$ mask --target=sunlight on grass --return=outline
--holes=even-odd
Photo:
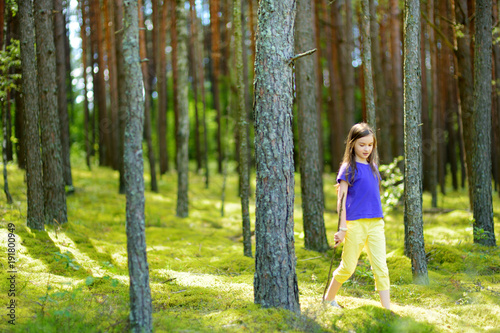
[[[154,332],[239,332],[243,331],[262,332],[498,332],[500,325],[500,249],[482,247],[472,243],[471,215],[465,190],[449,191],[446,196],[438,195],[438,209],[430,208],[431,196],[424,193],[424,231],[428,261],[430,286],[419,286],[412,283],[411,261],[404,255],[404,218],[401,205],[385,218],[388,259],[394,315],[381,307],[366,254],[362,253],[357,270],[340,291],[338,301],[345,309],[340,310],[322,305],[321,299],[333,251],[319,253],[304,249],[300,187],[300,176],[296,174],[295,222],[296,270],[300,293],[301,315],[280,309],[265,309],[253,303],[254,258],[243,257],[240,199],[238,195],[238,178],[233,172],[228,175],[223,218],[220,214],[222,176],[215,173],[211,176],[210,188],[206,189],[203,174],[190,173],[190,216],[184,220],[175,216],[177,178],[173,171],[162,176],[159,182],[160,193],[146,192],[146,236],[154,314]],[[118,172],[94,165],[91,171],[74,166],[73,173],[76,192],[67,198],[69,223],[58,227],[48,226],[46,232],[29,231],[26,227],[26,192],[23,172],[8,164],[9,180],[15,203],[10,207],[0,200],[0,244],[5,248],[7,240],[6,223],[12,222],[16,224],[18,258],[19,316],[15,331],[121,332],[128,330],[128,275],[125,224],[125,196],[118,194]],[[325,221],[330,242],[337,226],[335,175],[325,174]],[[500,230],[499,215],[500,199],[495,192],[494,201],[496,235]],[[255,198],[250,199],[252,230],[255,222]],[[8,303],[7,293],[0,293],[0,302]],[[337,249],[334,265],[339,263],[341,250]],[[7,280],[2,277],[1,287],[6,290]],[[2,255],[0,264],[5,266],[8,260]],[[255,192],[255,174],[251,180]],[[251,238],[255,252],[255,237]],[[0,330],[7,328],[2,321]]]

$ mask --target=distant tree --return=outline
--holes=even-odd
[[[420,127],[421,119],[421,75],[420,46],[420,0],[405,0],[404,46],[404,123],[405,173],[405,195],[404,199],[405,207],[404,215],[405,229],[405,252],[412,262],[413,282],[419,284],[428,284],[427,264],[424,244],[422,210],[422,168],[421,163],[422,157],[421,140],[422,136]]]
[[[234,23],[234,42],[236,62],[236,74],[238,121],[239,147],[239,171],[240,191],[242,214],[242,227],[244,251],[244,256],[252,257],[251,232],[249,205],[249,195],[250,183],[249,179],[248,144],[248,118],[245,105],[245,91],[243,67],[242,32],[241,28],[242,24],[241,15],[241,0],[235,0],[234,5],[233,17]]]
[[[24,103],[25,116],[24,120],[25,130],[25,137],[27,185],[27,224],[29,228],[40,230],[44,230],[44,197],[43,186],[42,163],[40,145],[39,111],[38,96],[37,75],[35,49],[35,30],[33,16],[32,0],[19,0],[19,16],[21,27],[22,25],[20,40],[22,80],[22,88]]]
[[[40,112],[42,148],[44,197],[45,219],[45,224],[62,224],[67,222],[67,212],[61,151],[60,127],[59,120],[57,102],[56,67],[55,51],[52,19],[53,5],[51,0],[40,0],[34,2],[35,25],[36,35],[36,54],[38,73],[38,93]]]
[[[125,132],[124,155],[124,164],[126,188],[126,225],[128,262],[130,281],[130,323],[132,332],[152,332],[152,309],[151,292],[149,284],[149,268],[147,258],[145,234],[145,221],[144,174],[142,147],[144,116],[143,82],[140,64],[139,45],[138,9],[137,0],[124,0],[123,46],[125,81],[127,95],[127,115]]]
[[[160,28],[157,35],[158,54],[157,57],[156,66],[158,101],[158,143],[159,153],[160,175],[166,173],[169,169],[169,151],[167,141],[167,112],[168,108],[167,85],[167,77],[166,73],[167,69],[166,50],[165,52],[167,35],[167,14],[172,1],[164,0],[161,9],[161,19]],[[161,0],[153,0],[157,2]]]
[[[375,102],[373,78],[372,65],[372,52],[370,26],[371,19],[370,18],[370,9],[369,2],[374,0],[361,0],[361,24],[362,46],[362,56],[364,75],[364,88],[366,101],[367,117],[366,121],[372,128],[376,129],[376,117]]]
[[[402,111],[404,106],[403,99],[403,80],[401,54],[401,40],[400,13],[398,0],[390,0],[390,47],[392,64],[392,94],[393,98],[392,131],[392,142],[393,156],[399,156],[403,154],[403,115]]]
[[[474,219],[474,243],[490,246],[496,246],[493,216],[491,178],[491,122],[492,60],[492,0],[476,0],[475,32],[474,69],[474,140],[472,154],[474,185],[473,211]]]
[[[92,146],[91,148],[90,127],[89,129],[90,121],[88,93],[87,67],[88,61],[88,42],[87,31],[88,21],[87,23],[88,16],[87,12],[88,4],[86,0],[80,0],[79,3],[82,17],[82,21],[80,29],[81,45],[82,53],[81,58],[83,70],[83,78],[84,86],[83,84],[84,103],[83,108],[84,106],[84,139],[86,162],[88,168],[91,169],[91,165],[90,161]]]
[[[176,0],[176,17],[177,39],[177,83],[178,87],[177,94],[174,98],[177,100],[178,110],[177,147],[178,196],[177,199],[177,207],[176,214],[180,217],[188,217],[188,189],[189,153],[188,147],[189,139],[189,120],[188,97],[188,80],[187,47],[187,24],[186,20],[187,14],[185,9],[183,0]]]
[[[114,0],[114,21],[116,37],[115,39],[116,45],[115,49],[116,53],[117,86],[118,94],[118,128],[119,142],[118,147],[119,151],[118,158],[119,180],[119,193],[124,194],[125,192],[124,163],[124,144],[125,122],[127,115],[127,95],[125,79],[123,44],[123,0]]]
[[[190,21],[189,46],[188,50],[189,60],[189,69],[191,80],[193,94],[195,115],[194,135],[195,149],[196,169],[197,173],[201,171],[203,164],[202,148],[200,134],[199,89],[199,76],[197,72],[199,60],[196,50],[196,45],[198,42],[196,9],[194,0],[190,0]]]
[[[221,59],[220,40],[220,22],[219,18],[220,0],[209,0],[210,8],[210,18],[211,40],[211,63],[212,83],[213,103],[213,107],[216,111],[217,117],[217,149],[218,173],[222,173],[222,162],[223,158],[222,145],[222,121],[221,116],[220,93],[219,85],[220,83],[220,63]]]
[[[256,207],[256,249],[254,291],[255,303],[260,304],[264,307],[281,307],[296,312],[300,311],[295,258],[293,222],[294,184],[293,141],[291,126],[292,122],[293,91],[292,70],[287,61],[293,56],[294,42],[295,0],[268,1],[259,2],[258,19],[258,31],[256,41],[255,79],[254,81],[255,145],[257,168]]]
[[[151,97],[150,90],[151,92],[149,73],[149,69],[148,62],[144,60],[147,59],[147,49],[146,45],[147,41],[145,23],[145,18],[143,12],[145,8],[142,4],[142,0],[138,1],[140,10],[139,17],[139,24],[140,28],[139,32],[140,44],[141,67],[143,75],[145,95],[144,110],[145,122],[144,127],[148,158],[150,167],[151,191],[158,192],[158,187],[156,173],[156,161],[152,141],[152,133],[151,108]]]
[[[344,34],[343,39],[344,43],[341,46],[341,57],[342,59],[341,70],[343,70],[342,78],[343,78],[342,82],[344,86],[343,92],[345,109],[344,112],[344,130],[349,128],[354,124],[355,102],[355,79],[354,68],[352,64],[353,58],[352,58],[354,50],[354,39],[352,1],[350,0],[344,0],[345,6],[345,22],[342,28]],[[345,138],[345,135],[341,136]]]
[[[72,192],[73,183],[72,178],[70,156],[70,137],[69,124],[66,82],[66,54],[65,42],[66,38],[65,19],[63,12],[63,7],[62,0],[53,0],[54,8],[54,39],[55,45],[56,71],[57,93],[57,99],[58,111],[60,122],[61,144],[62,151],[63,171],[64,182]]]
[[[319,125],[317,120],[316,101],[317,81],[316,77],[314,56],[307,56],[296,60],[295,64],[296,96],[298,121],[299,151],[299,160],[301,179],[302,207],[303,211],[303,224],[305,237],[304,241],[306,249],[323,252],[329,249],[324,222],[324,201],[323,184],[319,153]],[[315,47],[314,38],[312,1],[308,0],[297,0],[297,13],[295,27],[295,50],[297,54],[311,50]]]

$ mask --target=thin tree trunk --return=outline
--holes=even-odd
[[[474,73],[474,96],[473,113],[474,135],[472,155],[474,186],[473,206],[474,226],[474,243],[489,246],[496,246],[493,216],[491,181],[491,104],[492,54],[492,0],[476,0],[475,34]]]
[[[466,0],[453,0],[454,10],[452,10],[456,16],[456,23],[462,25],[462,30],[463,36],[460,38],[457,37],[457,32],[455,30],[455,41],[457,48],[455,54],[457,58],[458,70],[458,83],[460,96],[461,118],[463,129],[463,135],[466,163],[466,170],[469,187],[469,198],[471,210],[473,208],[474,182],[473,174],[472,159],[473,142],[474,138],[473,115],[474,100],[473,91],[474,91],[473,82],[472,60],[470,44],[470,38],[467,6],[466,5]]]
[[[140,66],[138,12],[137,0],[124,0],[123,48],[125,81],[127,96],[127,113],[124,150],[124,164],[126,187],[126,224],[128,263],[130,280],[130,323],[132,332],[152,332],[152,309],[151,292],[149,284],[149,269],[147,259],[145,232],[145,208],[142,146],[144,121],[143,80]]]
[[[125,122],[127,115],[127,98],[125,70],[125,63],[123,45],[123,0],[114,0],[114,22],[116,34],[116,58],[118,101],[118,121],[119,145],[118,143],[119,155],[118,163],[119,169],[119,194],[125,194],[125,181],[124,158],[125,124]]]
[[[143,74],[145,96],[144,103],[144,115],[145,121],[144,128],[150,169],[151,183],[151,191],[158,192],[158,187],[156,174],[154,150],[152,145],[151,114],[150,108],[151,106],[150,81],[147,60],[146,37],[144,23],[144,19],[142,9],[142,0],[138,0],[139,6],[139,37],[142,74]]]
[[[23,29],[20,29],[20,41],[22,80],[22,89],[23,94],[25,115],[24,120],[25,132],[26,165],[27,179],[27,224],[30,229],[44,230],[44,201],[43,182],[40,138],[38,93],[35,48],[35,29],[34,25],[32,0],[19,0],[19,15],[20,23]]]
[[[255,263],[254,296],[255,303],[260,304],[264,307],[280,307],[296,312],[300,311],[298,287],[295,269],[296,265],[294,244],[293,219],[294,179],[292,121],[293,97],[292,69],[286,62],[293,56],[294,40],[295,0],[286,0],[277,2],[260,1],[259,6],[259,24],[256,44],[255,79],[254,97],[255,101],[255,123],[257,174],[256,207],[256,256]]]
[[[432,79],[432,71],[426,67],[427,52],[430,52],[430,37],[432,28],[425,20],[421,20],[421,27],[422,31],[421,38],[422,84],[422,145],[422,155],[423,171],[422,175],[423,191],[431,191],[430,178],[430,174],[432,169],[431,150],[431,130],[429,114],[430,114],[430,107],[432,103],[432,97],[433,91],[431,87]],[[421,6],[422,13],[429,16],[427,9],[427,3],[423,3]]]
[[[61,144],[62,149],[63,175],[65,185],[69,187],[70,191],[75,191],[72,189],[73,185],[71,168],[70,155],[69,125],[68,112],[66,82],[66,68],[65,41],[66,37],[65,30],[65,20],[63,12],[62,0],[53,0],[54,10],[54,34],[56,65],[57,98],[58,111],[60,122]]]
[[[109,74],[109,90],[110,94],[109,98],[110,102],[110,118],[111,122],[110,129],[110,147],[112,160],[110,161],[114,170],[119,170],[119,150],[118,146],[120,141],[119,128],[119,120],[118,83],[117,76],[116,51],[115,25],[113,20],[114,18],[114,11],[113,0],[104,0],[103,5],[105,21],[106,44],[107,48],[107,62]]]
[[[366,121],[373,129],[377,130],[376,119],[374,89],[372,69],[372,52],[370,28],[370,15],[369,0],[361,0],[361,24],[362,46],[362,57],[364,73],[364,88],[366,101],[367,113]]]
[[[13,202],[12,197],[9,190],[8,179],[7,165],[8,161],[7,154],[7,141],[9,141],[7,128],[10,124],[7,123],[7,113],[9,110],[4,107],[5,103],[2,101],[0,104],[0,112],[2,115],[2,126],[3,124],[2,131],[3,135],[2,142],[2,152],[3,170],[4,192],[6,196],[7,204],[12,204]]]
[[[187,52],[187,38],[186,13],[184,7],[184,2],[181,0],[176,0],[176,14],[177,46],[177,74],[178,80],[177,85],[178,87],[177,94],[174,98],[177,100],[178,110],[177,148],[177,161],[178,181],[177,204],[176,215],[179,217],[188,217],[188,182],[189,160],[188,150],[189,136],[189,121],[188,98],[188,75]]]
[[[34,3],[36,38],[37,67],[45,69],[38,72],[38,85],[41,127],[44,195],[45,223],[62,225],[67,222],[67,216],[66,199],[63,174],[63,163],[61,153],[60,129],[57,104],[56,68],[55,49],[53,32],[52,15],[53,8],[52,4],[52,0],[39,0]]]
[[[328,250],[329,246],[327,240],[323,215],[324,203],[323,183],[321,169],[318,146],[318,125],[316,114],[315,91],[317,90],[315,73],[315,59],[312,55],[296,60],[295,67],[297,112],[298,116],[299,160],[301,179],[302,206],[303,212],[303,225],[305,237],[305,245],[306,249],[322,252]],[[295,26],[295,52],[299,54],[314,48],[313,13],[311,0],[299,0],[297,4],[297,14]]]
[[[322,63],[321,63],[324,50],[321,46],[322,44],[320,30],[321,28],[320,21],[323,14],[326,19],[329,15],[329,10],[321,11],[324,0],[312,0],[313,4],[314,22],[314,34],[315,46],[317,50],[315,56],[316,57],[315,64],[316,78],[317,82],[316,97],[317,123],[319,124],[318,131],[318,145],[320,161],[321,173],[323,173],[324,167],[324,156],[323,133],[324,131],[322,117],[324,111],[323,90],[323,82]],[[325,28],[326,30],[331,32],[331,28]],[[326,42],[331,44],[331,38]]]
[[[91,146],[89,128],[89,117],[90,119],[89,110],[88,93],[87,70],[88,48],[88,39],[86,31],[87,25],[88,27],[87,16],[88,4],[86,0],[80,0],[79,3],[81,8],[82,18],[82,23],[80,31],[80,35],[82,42],[82,53],[81,58],[83,69],[83,75],[84,85],[83,89],[84,95],[84,134],[86,158],[86,163],[89,170],[91,169],[90,157],[91,155]]]
[[[437,43],[434,30],[430,27],[428,31],[429,35],[431,69],[431,90],[432,102],[429,116],[430,118],[429,122],[431,135],[429,145],[429,150],[430,154],[429,157],[430,161],[429,165],[431,168],[429,171],[429,184],[432,197],[431,201],[431,205],[433,208],[437,207],[437,194],[438,172],[437,131],[437,122],[439,110],[440,109],[439,102],[441,97],[438,87],[438,66]],[[434,24],[435,11],[434,8],[434,0],[429,0],[427,3],[428,14],[432,24]]]
[[[330,15],[332,24],[331,42],[327,43],[328,48],[331,49],[331,60],[329,62],[333,76],[330,77],[330,83],[332,96],[330,102],[331,102],[329,111],[331,131],[330,138],[330,144],[332,157],[331,164],[331,170],[334,172],[338,170],[341,160],[344,138],[344,116],[346,108],[344,94],[344,84],[346,60],[344,55],[345,51],[345,39],[343,36],[344,29],[343,28],[341,13],[341,3],[335,2],[331,7]]]
[[[399,156],[403,155],[403,93],[403,79],[402,72],[401,49],[401,33],[398,0],[390,0],[390,8],[391,14],[390,18],[391,34],[391,38],[390,42],[391,46],[393,92],[393,118],[392,122],[393,156]]]
[[[353,16],[351,0],[344,0],[345,4],[345,23],[344,34],[345,46],[341,50],[341,56],[343,59],[343,63],[341,67],[344,71],[343,79],[344,87],[343,91],[344,93],[344,104],[345,108],[344,113],[344,129],[352,127],[354,122],[355,104],[355,79],[354,68],[352,65],[352,57],[354,50],[353,21]],[[344,132],[343,132],[341,137],[345,137]]]
[[[249,154],[248,139],[248,115],[246,110],[245,91],[243,57],[243,47],[241,11],[241,0],[235,0],[233,11],[234,29],[234,38],[236,65],[236,76],[238,117],[239,149],[239,171],[240,191],[242,214],[242,227],[244,251],[244,255],[248,257],[252,257],[251,232],[249,206],[249,190],[250,186],[249,173],[249,163],[248,158]]]
[[[158,141],[159,153],[160,175],[165,174],[169,169],[169,151],[167,141],[167,130],[168,126],[167,122],[168,102],[166,66],[167,63],[165,47],[166,49],[167,29],[168,24],[167,23],[167,14],[170,5],[170,1],[164,0],[162,5],[160,29],[157,36],[158,42],[157,70],[158,111]],[[157,2],[161,0],[153,0]]]
[[[25,128],[24,124],[25,120],[25,113],[23,100],[20,91],[14,91],[15,97],[14,95],[16,108],[15,117],[15,134],[17,141],[15,148],[16,154],[18,158],[18,165],[20,169],[25,170],[26,168],[26,154],[25,133]]]
[[[380,39],[379,25],[377,21],[377,6],[374,0],[369,0],[370,12],[370,28],[371,44],[372,66],[375,88],[375,104],[377,124],[377,137],[380,142],[390,142],[390,129],[388,119],[389,119],[389,115],[387,103],[387,93],[384,78],[387,73],[384,73],[382,66],[382,60],[383,56],[381,52],[379,37]],[[392,161],[390,145],[383,145],[378,146],[379,156],[382,164],[388,163]]]
[[[420,127],[421,119],[421,87],[420,30],[420,0],[405,0],[404,46],[404,97],[405,102],[404,109],[404,120],[405,175],[405,217],[405,250],[412,263],[413,283],[428,285],[427,261],[425,251],[423,230],[422,207],[422,188],[421,183],[422,172],[421,161],[422,157],[421,142],[421,131]]]
[[[197,164],[196,172],[200,172],[202,168],[202,157],[200,137],[199,96],[198,97],[199,89],[199,85],[198,76],[196,72],[197,68],[197,64],[200,60],[196,52],[195,47],[195,43],[197,43],[197,37],[196,20],[197,20],[195,8],[195,4],[194,0],[190,0],[190,21],[189,50],[189,60],[190,58],[189,66],[191,74],[192,80],[193,95],[194,99],[195,115],[195,125],[194,129],[195,149],[195,156]]]
[[[223,157],[221,135],[222,127],[220,99],[220,93],[219,89],[220,79],[220,60],[221,56],[220,52],[220,35],[219,18],[218,14],[219,12],[219,0],[210,0],[210,12],[211,42],[211,49],[212,53],[211,56],[213,80],[212,84],[213,98],[213,105],[217,115],[216,122],[217,120],[217,148],[218,172],[222,174],[222,161]]]

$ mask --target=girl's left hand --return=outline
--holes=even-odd
[[[334,247],[336,247],[343,242],[344,239],[346,234],[346,231],[337,231],[339,232],[335,233],[334,238],[335,243]]]

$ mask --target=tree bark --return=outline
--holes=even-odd
[[[455,36],[455,41],[457,48],[455,54],[457,58],[458,69],[458,83],[460,98],[461,114],[461,118],[463,129],[463,135],[466,163],[466,170],[469,187],[469,198],[471,210],[473,207],[474,183],[472,161],[472,155],[474,135],[473,119],[474,101],[474,95],[472,62],[468,16],[466,0],[453,0],[455,17],[456,24],[460,24],[463,30],[460,38],[455,30],[454,34]]]
[[[362,46],[362,57],[364,72],[364,87],[366,102],[367,113],[366,122],[376,131],[377,129],[374,90],[372,67],[372,53],[370,26],[371,19],[370,18],[370,11],[369,4],[370,0],[361,0],[361,24]]]
[[[56,65],[57,99],[58,111],[60,122],[61,144],[62,151],[63,173],[64,183],[72,191],[73,184],[72,177],[70,157],[70,137],[67,99],[66,80],[66,54],[65,41],[66,37],[65,24],[65,20],[63,12],[62,0],[53,0],[54,12],[54,34]]]
[[[211,40],[211,59],[213,80],[212,84],[213,98],[213,106],[216,111],[217,117],[216,116],[217,126],[217,151],[218,173],[222,173],[222,162],[223,158],[222,143],[222,128],[220,98],[219,84],[220,82],[220,60],[221,56],[220,45],[220,38],[219,15],[218,17],[219,9],[219,0],[210,0],[210,14]]]
[[[45,220],[45,224],[63,224],[67,222],[67,216],[66,199],[63,174],[63,166],[61,150],[60,128],[57,104],[56,68],[55,50],[52,19],[52,10],[53,12],[52,0],[38,0],[34,4],[36,39],[36,49],[37,67],[44,70],[38,71],[38,86],[41,127],[43,172],[44,196]]]
[[[80,35],[82,42],[81,47],[82,49],[81,62],[82,60],[84,88],[83,86],[84,100],[84,134],[86,158],[86,163],[89,170],[91,169],[90,159],[91,153],[91,147],[89,127],[90,117],[89,110],[87,73],[88,47],[88,40],[86,31],[87,25],[88,27],[87,16],[88,4],[86,0],[80,0],[79,3],[81,8],[82,18],[82,22],[80,30]]]
[[[109,128],[110,134],[111,164],[114,170],[119,170],[119,149],[118,145],[120,144],[119,125],[119,108],[118,85],[116,55],[116,45],[114,15],[114,9],[113,0],[104,0],[103,6],[105,21],[105,28],[107,52],[107,62],[109,74],[108,85],[109,83],[110,117],[111,123]]]
[[[491,180],[491,95],[492,89],[491,85],[492,77],[492,0],[476,0],[475,32],[474,73],[474,96],[473,113],[474,135],[472,155],[474,186],[473,208],[474,224],[474,243],[490,246],[496,246],[493,216]]]
[[[393,156],[399,156],[403,155],[403,104],[403,79],[402,72],[401,49],[401,36],[400,19],[399,17],[400,11],[398,7],[398,0],[390,0],[390,8],[391,14],[390,16],[391,36],[390,40],[392,65],[393,101],[392,133],[393,143],[392,147],[393,151]]]
[[[255,100],[255,142],[257,166],[256,213],[256,250],[254,288],[255,303],[260,304],[264,307],[281,307],[296,312],[300,311],[298,287],[297,283],[293,225],[294,180],[292,121],[293,97],[292,68],[287,64],[294,52],[294,39],[295,1],[291,0],[274,1],[270,0],[261,0],[259,4],[258,19],[258,31],[256,43],[255,82],[254,96]]]
[[[426,125],[429,127],[430,139],[427,149],[430,162],[429,164],[430,168],[428,171],[430,190],[432,198],[431,201],[431,206],[436,209],[437,205],[437,192],[438,174],[437,129],[437,120],[439,111],[440,97],[441,99],[440,92],[438,88],[438,58],[437,43],[434,29],[430,27],[428,31],[429,35],[430,56],[431,68],[430,76],[431,84],[431,106],[429,116],[429,123]],[[434,0],[429,0],[427,4],[429,20],[434,24],[435,11],[434,8]]]
[[[123,0],[114,0],[114,22],[116,34],[116,55],[118,102],[118,117],[119,145],[118,143],[119,155],[118,163],[119,169],[119,194],[125,194],[125,182],[124,159],[125,122],[127,115],[127,95],[125,79],[125,71],[123,43]]]
[[[378,132],[377,137],[380,142],[390,142],[390,136],[389,115],[387,103],[388,98],[384,78],[389,73],[384,73],[382,66],[382,61],[383,55],[380,46],[380,36],[379,25],[377,19],[377,6],[374,0],[369,0],[370,18],[370,29],[371,43],[372,65],[375,89],[375,103],[376,115],[378,120],[376,128]],[[378,150],[381,164],[391,163],[392,159],[390,146],[385,144],[378,146]]]
[[[317,121],[315,97],[317,79],[315,69],[315,56],[306,56],[295,61],[296,96],[298,120],[299,152],[299,160],[301,179],[302,207],[303,211],[303,225],[305,237],[305,245],[306,249],[323,252],[329,249],[327,240],[323,214],[324,204],[323,184],[318,146],[318,132],[319,125]],[[314,48],[314,40],[312,4],[310,0],[297,0],[297,13],[295,25],[295,52],[299,54]]]
[[[248,257],[252,257],[251,232],[249,206],[249,190],[250,186],[249,173],[249,165],[248,158],[249,154],[248,139],[248,117],[246,109],[243,58],[242,28],[241,11],[241,0],[235,0],[233,11],[234,29],[234,40],[236,63],[236,73],[238,120],[239,146],[239,171],[240,193],[242,213],[242,227],[244,251],[244,255]]]
[[[421,120],[421,71],[420,48],[420,0],[405,0],[404,46],[404,98],[405,102],[404,109],[404,123],[405,173],[405,195],[404,199],[405,205],[404,219],[405,223],[405,250],[412,263],[413,282],[417,284],[429,284],[427,269],[427,264],[424,244],[422,210],[422,172],[421,161],[422,157],[420,124]]]
[[[40,145],[38,92],[35,47],[35,30],[33,16],[32,0],[20,0],[19,5],[19,15],[20,23],[23,29],[20,29],[21,34],[20,41],[22,80],[22,88],[24,103],[25,116],[24,120],[25,132],[26,165],[27,183],[27,224],[29,228],[40,230],[44,230],[44,199],[43,184],[42,165]]]
[[[196,52],[195,45],[197,42],[197,38],[196,19],[197,21],[195,4],[194,0],[190,0],[190,23],[189,46],[189,65],[190,75],[192,78],[192,86],[194,103],[195,117],[194,135],[195,147],[196,171],[200,172],[203,166],[202,157],[202,151],[200,133],[199,98],[199,84],[197,72],[197,63],[200,61]]]
[[[141,64],[145,94],[144,103],[144,112],[145,122],[144,126],[146,145],[147,145],[148,159],[150,168],[151,186],[151,192],[158,192],[158,187],[156,175],[155,160],[154,151],[152,143],[152,136],[151,113],[150,109],[151,105],[150,82],[147,59],[146,36],[144,22],[143,12],[141,8],[145,8],[142,5],[142,0],[139,0],[139,30],[139,37]]]
[[[352,57],[354,50],[353,23],[353,16],[351,0],[344,0],[345,4],[345,24],[343,41],[345,41],[345,45],[341,46],[341,56],[343,60],[341,67],[344,71],[343,77],[344,89],[343,88],[344,96],[344,104],[345,108],[344,113],[344,130],[342,133],[341,137],[345,137],[345,129],[351,128],[354,123],[355,103],[355,79],[354,68],[352,64]]]
[[[167,77],[166,73],[167,69],[166,49],[167,27],[167,13],[170,5],[170,1],[164,0],[162,7],[160,29],[157,36],[158,40],[158,50],[159,54],[157,57],[157,81],[158,103],[158,141],[159,153],[160,175],[165,174],[169,169],[169,152],[167,140],[168,126],[167,122],[168,104],[167,81]]]
[[[179,217],[188,217],[188,182],[189,160],[188,150],[189,136],[189,121],[188,98],[188,75],[187,52],[187,34],[186,13],[184,7],[184,2],[181,0],[176,0],[176,15],[177,45],[177,63],[178,79],[177,83],[178,89],[175,98],[177,100],[178,110],[177,148],[178,193],[176,215]]]
[[[124,0],[124,19],[123,46],[125,81],[127,96],[127,113],[124,150],[124,163],[126,187],[126,225],[128,262],[130,281],[130,318],[131,332],[152,332],[152,309],[151,292],[149,284],[149,269],[147,259],[145,231],[145,215],[144,208],[145,204],[144,189],[142,144],[144,123],[143,80],[140,66],[139,43],[138,11],[137,0]]]

